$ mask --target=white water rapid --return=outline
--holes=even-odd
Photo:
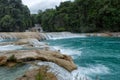
[[[53,40],[60,39],[72,38],[83,37],[87,37],[83,34],[79,35],[81,34],[76,34],[69,32],[52,32],[50,33],[45,33],[44,35],[47,40],[51,40],[49,39]]]

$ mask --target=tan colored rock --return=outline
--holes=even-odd
[[[14,44],[18,45],[29,44],[29,39],[21,39],[19,40],[14,43]]]
[[[3,32],[1,33],[0,34],[0,38],[7,39],[21,39],[30,38],[34,38],[40,40],[46,39],[45,38],[42,33],[36,32]]]
[[[5,56],[1,56],[0,59],[0,65],[5,65],[7,61],[7,57]]]
[[[36,39],[30,38],[26,38],[28,39],[21,39],[13,43],[13,44],[18,45],[23,45],[27,47],[38,47],[39,48],[43,46],[45,47],[46,46],[47,48],[48,45],[44,43],[40,42]]]
[[[13,55],[14,55],[18,63],[19,62],[27,62],[31,61],[38,60],[44,61],[53,62],[66,69],[69,71],[71,71],[77,68],[72,59],[70,56],[64,55],[56,51],[52,51],[38,50],[18,50],[16,51],[8,51],[4,52],[4,56],[8,57],[8,58]]]
[[[109,37],[112,36],[111,33],[101,33],[101,36],[105,37]]]
[[[9,62],[5,65],[8,67],[13,67],[18,64],[14,62]]]
[[[39,80],[37,79],[44,80],[57,80],[56,76],[52,73],[50,72],[46,72],[48,71],[47,67],[48,68],[47,66],[43,66],[38,69],[35,69],[27,71],[22,77],[15,79],[18,80]]]
[[[69,71],[71,71],[77,68],[73,61],[71,57],[66,55],[61,54],[60,51],[51,51],[48,45],[46,44],[41,43],[37,40],[41,40],[44,39],[44,36],[42,36],[42,33],[30,32],[21,32],[23,33],[17,32],[19,33],[15,32],[17,33],[0,33],[0,37],[5,39],[8,38],[8,39],[11,38],[20,39],[14,42],[4,43],[0,44],[3,45],[9,45],[7,44],[19,45],[26,48],[27,49],[28,47],[28,50],[21,50],[5,51],[0,51],[0,65],[4,65],[3,64],[10,66],[14,66],[15,64],[15,63],[20,62],[27,62],[37,60],[51,62],[55,63]],[[12,62],[13,61],[10,62],[8,61],[9,59],[13,54],[16,60],[15,62],[14,61]],[[24,80],[23,78],[22,80]],[[34,50],[35,49],[37,50]]]

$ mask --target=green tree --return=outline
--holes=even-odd
[[[52,9],[46,10],[45,11],[38,14],[37,16],[39,16],[37,20],[41,23],[45,31],[63,31],[80,32],[116,32],[120,31],[120,4],[120,0],[74,0],[74,2],[67,1],[60,4],[60,6],[56,6],[56,9]],[[41,20],[38,20],[39,19]]]
[[[25,31],[25,30],[33,25],[31,15],[29,10],[27,6],[23,5],[21,0],[0,0],[0,22],[3,24],[0,24],[0,31],[6,31],[6,28],[8,24],[6,23],[6,25],[4,29],[3,23],[5,23],[4,21],[7,19],[9,19],[7,20],[11,22],[10,28],[8,25],[7,31]],[[6,15],[9,15],[11,19],[6,18]],[[14,22],[12,25],[12,21],[14,20]]]
[[[5,15],[1,20],[0,22],[1,28],[3,31],[13,31],[13,27],[15,23],[14,24],[14,19],[9,15]]]

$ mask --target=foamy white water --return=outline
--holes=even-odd
[[[110,72],[109,68],[106,67],[106,66],[99,64],[97,65],[90,65],[87,67],[78,66],[78,69],[73,71],[71,74],[72,74],[73,78],[72,80],[91,80],[93,79],[88,76],[96,76],[100,74],[109,74]],[[69,55],[73,57],[73,59],[78,56],[82,56],[81,55],[82,52],[79,50],[71,49],[67,49],[59,46],[55,46],[53,47],[57,50],[60,50],[62,54],[64,54]]]
[[[6,45],[4,46],[0,46],[0,51],[6,51],[13,50],[22,49],[23,47],[22,46],[10,45]]]
[[[99,64],[97,65],[91,65],[87,67],[78,66],[78,69],[73,71],[72,73],[74,77],[74,79],[72,80],[77,80],[75,79],[80,80],[91,80],[93,79],[88,76],[94,76],[95,77],[102,74],[102,75],[109,74],[110,74],[110,72],[109,68],[103,65]]]
[[[109,68],[103,65],[99,64],[97,65],[91,65],[87,67],[83,67],[79,66],[78,69],[73,71],[72,73],[75,74],[90,75],[93,76],[93,75],[104,74],[109,74],[110,72]]]
[[[89,76],[95,76],[99,75],[103,74],[101,75],[107,74],[111,73],[110,72],[109,68],[101,64],[97,64],[99,65],[90,65],[87,67],[78,66],[78,69],[73,71],[71,74],[72,74],[73,78],[72,80],[91,80],[93,79]],[[81,56],[82,51],[81,53],[81,51],[76,49],[77,50],[73,49],[67,49],[59,46],[55,46],[53,47],[57,50],[60,50],[62,54],[64,54],[72,56],[73,58],[74,59],[79,56]]]
[[[114,59],[109,62],[113,61],[114,65],[115,60],[119,60],[113,57],[113,54],[110,53],[110,52],[110,48],[108,48],[108,45],[104,45],[106,46],[106,47],[102,49],[101,45],[106,42],[104,41],[103,41],[99,40],[101,39],[100,37],[93,39],[93,37],[88,37],[86,38],[79,38],[69,39],[53,40],[48,41],[51,46],[53,45],[53,48],[60,51],[63,55],[64,54],[72,56],[73,59],[78,66],[78,69],[73,71],[71,72],[73,73],[71,73],[73,77],[72,80],[96,80],[98,78],[100,80],[105,80],[105,75],[106,76],[107,76],[111,75],[113,70],[110,67],[111,64],[106,65],[106,63],[109,59],[110,56],[111,59],[111,55],[113,58]],[[107,53],[106,52],[103,56],[103,54],[105,49],[107,49]],[[108,53],[109,51],[110,55],[109,53],[109,56],[107,59]],[[114,50],[114,52],[119,52],[119,50],[117,51]],[[109,45],[112,44],[114,43],[109,43]],[[104,40],[107,38],[103,38],[103,40]],[[116,47],[115,49],[119,47],[115,46]],[[107,43],[108,44],[108,41],[106,41]],[[116,56],[119,57],[119,56],[120,55]],[[113,40],[109,41],[110,42]],[[107,56],[105,55],[107,54]],[[117,61],[116,63],[118,63]],[[114,67],[113,65],[112,67]],[[110,80],[112,80],[111,78]],[[106,77],[107,78],[109,77]]]
[[[93,79],[88,76],[94,76],[92,75],[97,76],[99,74],[108,74],[109,73],[109,69],[103,65],[97,64],[99,65],[93,65],[86,67],[81,67],[79,66],[77,70],[72,71],[71,73],[66,70],[63,68],[54,63],[50,62],[39,62],[38,65],[43,66],[41,65],[49,66],[49,71],[55,74],[58,79],[59,80],[91,80]]]
[[[45,33],[45,35],[43,35],[47,38],[45,39],[52,40],[61,39],[72,38],[76,38],[85,37],[87,36],[83,34],[79,35],[81,34],[76,34],[68,32],[54,32],[52,33]]]
[[[66,70],[65,69],[62,69],[60,73],[64,73],[61,76],[63,77],[63,80],[64,80],[64,78],[69,78],[70,77],[70,79],[65,79],[65,80],[92,80],[92,78],[89,77],[89,75],[91,74],[91,72],[94,72],[95,69],[98,70],[98,73],[99,73],[99,70],[100,70],[99,67],[91,67],[91,68],[86,68],[86,67],[80,67],[80,66],[78,66],[78,69],[75,70],[70,73],[66,73]],[[65,48],[60,46],[52,46],[55,50],[60,50],[60,51],[62,54],[70,55],[74,59],[77,57],[81,55],[81,51],[80,50],[68,49],[68,48]],[[54,67],[54,69],[57,69],[57,66],[56,67]],[[63,75],[67,74],[66,76]],[[92,70],[92,68],[94,69]],[[59,71],[60,69],[58,69]],[[91,69],[90,71],[89,69]],[[86,71],[84,72],[84,71]],[[68,75],[68,74],[70,74]],[[61,68],[61,67],[60,67]],[[101,68],[102,69],[102,68]],[[52,71],[52,70],[51,70]],[[54,70],[53,70],[54,71]],[[65,70],[65,71],[64,70]],[[61,80],[61,79],[60,80]]]
[[[49,71],[55,74],[58,80],[73,80],[73,78],[72,74],[63,68],[54,63],[50,62],[39,62],[38,65],[43,66],[41,65],[49,66]]]
[[[64,54],[69,55],[73,58],[77,57],[75,56],[80,56],[81,55],[81,51],[77,49],[76,50],[74,49],[66,48],[59,46],[53,46],[54,49],[59,50],[60,50],[61,54]]]

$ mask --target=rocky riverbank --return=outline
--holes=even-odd
[[[69,38],[73,37],[88,36],[96,36],[111,37],[120,37],[120,32],[112,32],[98,33],[81,33],[75,34],[77,33],[63,32],[54,32],[46,33],[32,32],[4,32],[0,33],[0,39],[22,39],[31,38],[41,40],[49,39],[58,37],[56,38],[63,38],[61,37],[66,38],[66,37]]]
[[[0,66],[6,66],[10,67],[14,66],[18,64],[24,63],[25,64],[31,64],[35,66],[34,63],[34,62],[38,61],[39,62],[52,62],[56,64],[70,72],[76,69],[77,68],[73,61],[71,57],[66,55],[61,54],[61,52],[54,49],[51,49],[47,43],[43,43],[38,41],[38,39],[41,39],[37,37],[38,38],[27,37],[26,39],[25,37],[22,39],[18,39],[14,41],[5,42],[1,42],[0,45],[1,46],[12,45],[16,46],[20,46],[21,48],[18,50],[6,50],[0,51]],[[40,69],[41,71],[41,67],[36,68],[38,69],[33,68],[33,69],[25,73],[21,78],[17,78],[17,80],[28,80],[29,76],[30,78],[32,74],[32,78],[29,79],[30,80],[36,80],[35,77],[39,72]],[[52,76],[50,80],[57,80],[56,79],[55,75],[52,74],[54,73],[50,73],[46,71],[46,74],[44,75],[48,75],[48,77]],[[53,79],[52,78],[53,76]]]

